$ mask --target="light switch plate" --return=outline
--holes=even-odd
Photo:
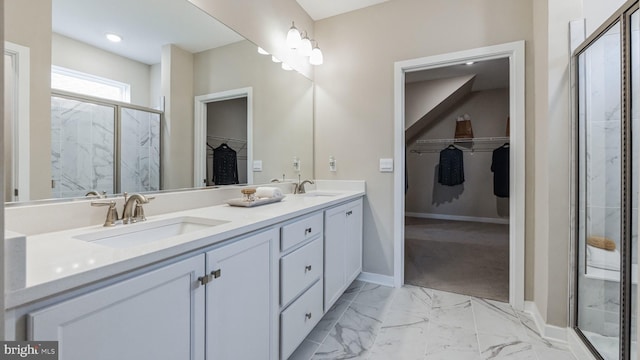
[[[261,172],[262,170],[262,161],[260,160],[254,160],[253,163],[253,171],[257,172]]]
[[[391,158],[381,158],[379,161],[379,171],[382,172],[393,172],[393,159]]]

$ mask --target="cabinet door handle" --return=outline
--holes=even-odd
[[[305,235],[310,234],[312,232],[312,228],[310,227],[308,228],[306,228],[305,231]]]
[[[311,265],[307,265],[306,267],[305,265],[305,272],[311,271],[312,270],[312,266]]]
[[[212,271],[211,274],[215,280],[221,276],[221,269],[219,269]]]
[[[310,312],[305,314],[306,319],[311,319],[312,317],[312,313]]]
[[[347,217],[348,216],[352,215],[352,211],[347,211],[349,212],[346,212]]]

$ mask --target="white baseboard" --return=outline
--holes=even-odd
[[[560,327],[546,324],[534,302],[526,301],[525,304],[525,311],[532,315],[536,324],[538,332],[540,333],[542,337],[552,342],[566,345],[576,358],[582,360],[597,360],[591,353],[573,329]]]
[[[380,285],[392,287],[394,286],[394,278],[391,276],[382,275],[373,273],[365,272],[361,272],[357,278],[357,280],[363,281]]]
[[[480,217],[464,216],[455,215],[439,214],[427,213],[405,212],[405,216],[410,217],[444,220],[462,221],[477,222],[485,223],[502,224],[509,224],[509,219]]]

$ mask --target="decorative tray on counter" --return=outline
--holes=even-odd
[[[285,196],[279,196],[281,197],[261,198],[252,201],[248,201],[243,198],[236,198],[228,200],[225,202],[231,206],[246,207],[253,207],[281,201]]]

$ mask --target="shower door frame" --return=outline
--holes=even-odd
[[[622,212],[620,225],[621,243],[621,261],[619,331],[619,360],[630,360],[631,340],[631,303],[632,296],[631,251],[638,249],[632,249],[631,233],[632,227],[632,205],[630,191],[632,185],[631,170],[632,143],[631,134],[631,83],[629,79],[631,72],[630,30],[631,15],[639,9],[639,0],[629,0],[611,16],[572,52],[571,66],[573,107],[573,139],[574,163],[572,171],[573,176],[572,183],[573,187],[572,196],[574,200],[573,215],[574,219],[572,249],[574,256],[572,288],[573,292],[570,315],[570,323],[573,329],[595,358],[604,359],[578,326],[578,305],[579,255],[578,246],[580,245],[579,220],[578,213],[581,205],[579,179],[581,170],[580,166],[579,119],[579,58],[586,50],[603,36],[616,24],[620,24],[621,86],[621,154],[622,158],[621,169],[621,204],[620,208]]]

